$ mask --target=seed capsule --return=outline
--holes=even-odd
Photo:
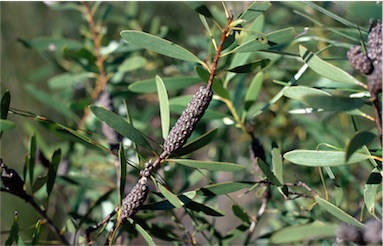
[[[149,190],[147,184],[147,178],[145,177],[141,177],[136,184],[129,193],[123,200],[122,202],[121,213],[119,219],[122,220],[126,219],[130,217],[135,214],[142,205],[146,199]]]
[[[169,154],[181,148],[185,143],[190,136],[199,121],[202,117],[209,104],[212,99],[213,93],[210,87],[201,86],[180,116],[175,125],[174,125],[164,143],[164,151]]]

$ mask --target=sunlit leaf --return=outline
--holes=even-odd
[[[283,183],[283,167],[282,158],[280,150],[276,144],[277,143],[273,143],[272,152],[271,150],[272,160],[273,172],[275,176],[279,181],[279,182]]]
[[[300,165],[314,167],[338,166],[343,165],[357,163],[366,160],[370,158],[367,154],[355,153],[351,156],[347,162],[345,162],[345,152],[341,151],[326,151],[304,150],[294,150],[284,154],[283,157],[287,160],[293,163]]]
[[[350,84],[360,85],[360,82],[355,79],[351,75],[337,67],[323,60],[313,53],[309,51],[303,46],[299,45],[299,51],[300,55],[304,61],[313,71],[322,76],[331,80]]]
[[[290,244],[296,242],[309,241],[322,238],[335,237],[335,233],[339,226],[334,224],[325,224],[321,222],[308,223],[310,224],[289,226],[282,229],[272,234],[270,239],[272,244]]]
[[[169,78],[162,78],[163,81],[166,87],[167,91],[171,91],[186,88],[192,85],[197,84],[201,82],[201,79],[196,77],[173,77]],[[131,91],[137,93],[152,93],[157,92],[156,82],[155,79],[147,79],[149,80],[144,80],[135,82],[129,85],[128,88]]]
[[[128,218],[129,222],[134,225],[135,229],[139,232],[149,246],[153,246],[157,245],[154,241],[150,234],[140,225],[139,224],[134,222],[132,219]]]
[[[244,104],[245,110],[248,110],[253,103],[257,98],[261,89],[263,82],[263,77],[264,77],[262,72],[260,72],[256,74],[252,80],[248,89],[247,90],[245,97],[245,106]]]
[[[126,121],[125,119],[118,115],[112,112],[101,107],[96,106],[92,105],[90,108],[97,118],[104,122],[117,132],[124,136],[128,138],[137,144],[143,147],[151,150],[151,147],[141,132],[139,131]]]
[[[174,153],[174,156],[181,156],[186,155],[195,151],[205,146],[215,139],[215,138],[217,134],[218,128],[215,128],[195,139],[191,141],[178,150]]]
[[[225,162],[204,161],[195,160],[187,159],[168,159],[168,161],[172,161],[182,165],[187,166],[193,168],[204,169],[212,171],[219,171],[232,172],[239,171],[244,169],[244,167],[238,164]]]
[[[331,96],[331,94],[322,90],[308,87],[304,86],[292,86],[283,90],[283,94],[284,96],[289,98],[298,100],[303,101],[305,97],[310,96],[316,96],[314,95],[321,96]]]
[[[264,13],[267,9],[271,7],[271,3],[267,1],[254,1],[238,18],[238,19],[242,19],[246,21],[244,24],[251,22],[253,20]]]
[[[162,195],[176,208],[178,208],[184,206],[184,203],[179,199],[177,195],[176,195],[170,191],[160,183],[158,182],[156,182],[156,184]]]
[[[148,61],[144,58],[140,56],[135,56],[125,59],[124,61],[118,68],[118,72],[125,72],[134,71],[140,68],[142,68],[146,63]]]
[[[48,171],[47,190],[47,195],[49,198],[49,194],[50,195],[56,180],[56,177],[59,164],[61,160],[61,150],[59,149],[53,153],[52,160],[49,167]]]
[[[161,127],[162,127],[162,136],[165,140],[166,139],[168,135],[170,127],[170,120],[169,101],[167,91],[164,83],[161,78],[157,75],[156,78],[156,82],[158,95],[160,107]]]
[[[359,228],[364,228],[364,225],[360,222],[342,210],[331,203],[322,198],[316,195],[315,200],[321,208],[332,214],[334,216],[346,223],[352,225],[353,225]]]
[[[200,188],[197,190],[198,194],[206,196],[216,196],[233,192],[246,188],[248,188],[254,185],[254,183],[250,182],[222,182],[224,183],[219,183],[205,186]]]
[[[121,37],[130,43],[143,48],[146,49],[152,50],[157,53],[177,59],[199,63],[204,63],[191,52],[176,44],[167,40],[160,38],[151,34],[139,31],[131,30],[125,30],[120,33]]]
[[[381,189],[382,177],[382,176],[377,168],[375,168],[370,175],[364,187],[364,202],[366,206],[367,211],[372,215],[376,217],[375,210],[375,206],[376,202],[378,199],[377,194],[380,187]]]
[[[359,149],[371,142],[376,136],[376,135],[370,132],[364,131],[360,132],[358,132],[351,140],[347,146],[346,150],[346,154],[345,158],[346,162],[347,162],[351,155]]]

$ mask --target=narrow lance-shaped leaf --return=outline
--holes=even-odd
[[[201,82],[201,79],[197,77],[193,77],[183,76],[185,77],[180,77],[162,78],[162,80],[166,86],[167,91],[171,91],[185,88],[187,87]],[[128,88],[131,91],[137,93],[152,93],[157,92],[157,88],[155,79],[149,79],[147,80],[137,81],[129,85]]]
[[[232,163],[222,162],[206,161],[202,161],[186,159],[168,159],[168,161],[173,161],[179,164],[190,167],[195,168],[204,169],[212,171],[221,171],[232,172],[239,171],[244,169],[244,167],[238,164]]]
[[[158,182],[156,182],[156,184],[162,195],[176,208],[182,207],[184,204],[175,194],[168,190],[168,189]]]
[[[367,154],[355,153],[349,158],[348,162],[345,162],[345,152],[341,151],[327,151],[305,150],[294,150],[284,154],[283,157],[287,160],[295,164],[306,166],[315,167],[326,167],[337,166],[356,163],[366,160],[370,158]]]
[[[228,70],[229,72],[238,73],[248,73],[253,71],[259,68],[260,69],[262,69],[266,67],[270,62],[270,60],[268,59],[263,59],[255,62],[239,66],[232,68]]]
[[[251,82],[249,87],[246,93],[245,98],[245,105],[244,103],[245,110],[248,110],[253,103],[257,98],[258,96],[263,83],[263,74],[262,72],[258,72]]]
[[[36,137],[37,136],[33,135],[30,141],[30,148],[29,157],[29,161],[28,165],[29,169],[28,168],[30,183],[31,187],[33,186],[34,172],[35,165],[36,159]]]
[[[296,242],[308,241],[314,239],[319,239],[323,238],[334,237],[336,231],[339,226],[335,224],[324,224],[320,222],[316,222],[302,225],[297,225],[286,227],[272,234],[270,239],[272,244],[290,244]]]
[[[130,218],[128,218],[128,221],[132,224],[133,224],[135,228],[141,235],[147,243],[150,246],[155,246],[156,244],[153,239],[150,235],[142,226],[135,222]]]
[[[157,53],[177,59],[194,62],[202,64],[205,63],[202,61],[192,53],[184,48],[174,43],[164,39],[158,37],[151,34],[139,31],[131,30],[125,30],[120,33],[121,37],[130,43],[143,48],[152,50]]]
[[[248,188],[254,185],[254,183],[250,182],[225,182],[221,183],[215,184],[205,186],[197,190],[198,194],[200,194],[206,196],[216,196],[233,192],[246,188]]]
[[[119,153],[120,170],[119,195],[119,203],[121,206],[123,198],[125,197],[124,195],[126,179],[126,170],[127,172],[126,164],[126,160],[124,150],[124,148],[122,144],[120,144]]]
[[[239,19],[242,19],[246,21],[246,23],[245,24],[250,22],[262,14],[269,8],[271,7],[271,3],[267,1],[257,1],[253,3],[239,16]]]
[[[92,105],[90,108],[91,110],[96,116],[98,118],[104,122],[112,128],[117,132],[133,141],[134,142],[139,145],[150,150],[151,150],[151,147],[145,138],[142,133],[135,128],[124,119],[120,116],[114,113],[103,108]]]
[[[169,101],[167,91],[164,83],[160,77],[156,75],[156,82],[158,95],[160,107],[160,115],[161,119],[162,135],[164,139],[166,139],[168,135],[170,126],[170,120]]]
[[[309,51],[303,46],[299,45],[299,52],[301,57],[304,61],[313,71],[322,76],[331,80],[345,83],[358,85],[364,87],[364,85],[362,84],[349,74],[348,73],[333,65],[323,60],[313,53]]]
[[[41,228],[41,223],[42,221],[40,220],[39,219],[35,225],[35,230],[32,236],[32,240],[31,245],[37,245],[38,238],[40,234]]]
[[[198,1],[187,1],[186,4],[187,5],[192,9],[202,15],[206,17],[211,18],[213,17],[210,11],[206,5],[202,2]]]
[[[7,90],[3,95],[1,99],[0,117],[0,118],[4,120],[8,118],[7,117],[9,109],[11,97],[10,92]]]
[[[274,174],[271,170],[270,168],[262,159],[258,158],[257,159],[257,163],[260,168],[261,169],[263,173],[269,181],[273,183],[274,185],[281,186],[281,184],[277,177]]]
[[[16,124],[14,122],[7,120],[0,119],[0,133],[2,133],[8,130],[12,129],[16,127]]]
[[[276,143],[273,143],[271,152],[272,158],[273,172],[277,179],[282,183],[283,183],[283,166],[281,153]]]
[[[344,222],[355,226],[359,228],[364,228],[364,225],[348,214],[342,210],[331,203],[322,198],[318,196],[317,196],[314,198],[320,207],[333,215]]]
[[[55,183],[58,167],[59,164],[61,160],[61,150],[59,149],[53,153],[52,160],[49,167],[48,172],[47,188],[47,192],[48,198],[51,193],[52,190]]]
[[[375,168],[370,175],[364,187],[364,201],[368,212],[375,217],[376,217],[375,209],[375,205],[378,197],[377,196],[378,190],[381,186],[382,180],[382,176],[377,168]]]
[[[218,129],[218,128],[211,130],[208,132],[193,140],[186,144],[180,149],[178,150],[173,154],[170,156],[179,156],[186,155],[195,151],[196,150],[201,148],[205,146],[211,142],[215,137],[217,133]]]
[[[17,212],[16,211],[13,220],[13,222],[10,230],[9,233],[7,240],[5,241],[5,245],[12,245],[14,242],[17,246],[18,245],[19,233],[19,227],[18,220],[19,222],[19,217]]]

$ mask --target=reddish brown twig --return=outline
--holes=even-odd
[[[233,19],[233,15],[231,14],[230,13],[227,24],[225,28],[222,32],[221,39],[220,43],[217,49],[210,75],[208,83],[208,87],[211,87],[216,73],[218,63],[222,49],[224,43],[230,30],[230,25]]]

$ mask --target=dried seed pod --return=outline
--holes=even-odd
[[[146,199],[149,190],[147,184],[147,178],[145,177],[141,177],[136,184],[129,193],[123,200],[122,202],[121,213],[119,219],[122,220],[126,219],[130,217],[135,214],[142,205]]]
[[[373,68],[372,62],[367,55],[362,52],[360,48],[360,46],[354,46],[350,48],[350,49],[347,53],[347,57],[352,67],[360,72],[365,74],[369,74],[372,72]]]
[[[180,116],[175,125],[174,125],[164,143],[164,151],[168,154],[174,152],[182,147],[190,136],[199,121],[202,117],[210,102],[212,98],[213,94],[211,87],[201,86]]]
[[[368,41],[369,46],[368,53],[369,58],[372,60],[373,66],[373,70],[368,76],[368,85],[372,100],[375,100],[380,92],[382,92],[382,24],[379,20],[379,22],[374,24],[369,32]]]

